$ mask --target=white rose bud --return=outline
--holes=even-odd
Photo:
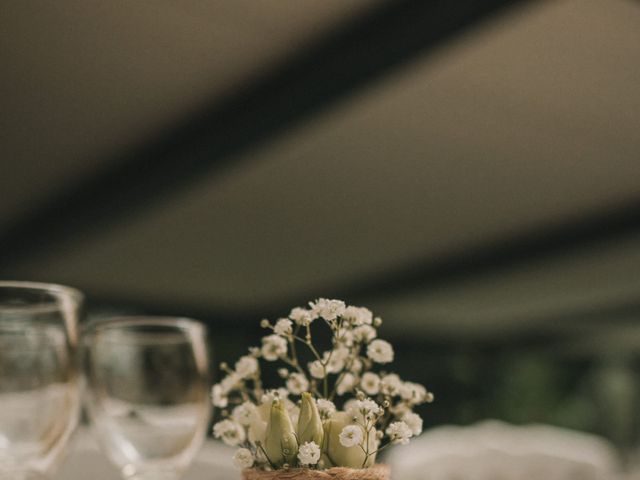
[[[363,428],[355,423],[350,415],[345,412],[337,412],[329,419],[324,422],[326,459],[325,461],[329,459],[333,462],[333,466],[356,468],[361,468],[365,459],[365,454],[359,445],[348,447],[343,446],[340,441],[340,435],[345,427],[350,426],[354,426],[362,430],[363,438],[367,438]],[[376,439],[375,433],[373,430],[369,437],[369,451],[374,453],[375,449]],[[366,467],[372,466],[375,462],[375,455],[371,455],[367,460]]]

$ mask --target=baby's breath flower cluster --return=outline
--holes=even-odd
[[[269,331],[258,346],[249,348],[249,354],[240,358],[233,367],[223,363],[224,378],[212,388],[212,399],[221,419],[213,427],[214,436],[233,446],[239,447],[232,460],[238,468],[272,469],[298,467],[323,469],[335,466],[365,468],[374,464],[377,453],[392,444],[407,444],[410,438],[421,434],[423,421],[413,410],[416,405],[433,401],[433,394],[419,384],[403,381],[397,374],[386,371],[384,366],[394,360],[394,350],[390,343],[378,337],[378,329],[383,321],[366,308],[345,305],[343,301],[320,298],[306,308],[296,307],[289,314],[273,323],[266,319],[261,321],[261,326]],[[261,378],[260,359],[265,365],[276,364],[278,376],[284,380],[284,386],[276,389],[264,389]],[[326,350],[312,340],[314,331],[320,325],[329,330],[330,337]]]

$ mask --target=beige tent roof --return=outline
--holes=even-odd
[[[530,2],[474,25],[318,111],[231,158],[226,170],[203,174],[185,188],[151,199],[142,211],[132,214],[114,207],[109,222],[99,222],[59,243],[39,231],[40,247],[0,264],[1,275],[78,285],[97,299],[242,317],[275,312],[317,296],[338,296],[376,308],[401,335],[493,335],[506,332],[574,328],[585,323],[632,322],[640,310],[640,176],[640,4],[628,0]],[[287,59],[381,6],[382,1],[116,2],[98,6],[67,0],[55,3],[13,2],[2,7],[0,59],[7,67],[0,78],[3,111],[0,234],[89,175],[107,171],[123,150],[166,132],[204,104],[219,102]]]

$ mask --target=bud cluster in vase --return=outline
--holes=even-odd
[[[294,308],[288,316],[273,323],[264,319],[261,324],[270,333],[262,338],[261,346],[249,348],[249,354],[240,358],[233,368],[225,364],[220,365],[226,376],[212,388],[213,401],[219,421],[213,427],[214,436],[233,446],[239,447],[234,456],[236,467],[269,470],[295,467],[321,469],[335,467],[366,468],[374,465],[377,453],[394,444],[404,444],[422,431],[422,419],[412,411],[414,406],[433,401],[433,395],[421,385],[401,380],[397,374],[385,371],[385,366],[394,360],[393,345],[377,337],[382,321],[365,308],[345,305],[342,301],[321,298],[309,304],[309,308]],[[266,390],[262,384],[260,359],[266,364],[277,364],[277,372],[284,382],[284,387]],[[324,350],[320,347],[323,337],[328,347]],[[327,329],[323,335],[319,328]]]

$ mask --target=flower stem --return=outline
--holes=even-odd
[[[276,467],[270,459],[261,443],[260,442],[256,442],[256,446],[261,450],[271,467],[275,470],[277,469]]]
[[[370,427],[366,429],[366,444],[365,457],[361,468],[364,468],[366,465],[370,456],[369,451],[369,438],[371,427]]]
[[[385,449],[393,443],[390,443],[392,442],[388,443],[374,451],[369,454],[369,456],[372,456]]]
[[[324,375],[323,380],[323,388],[324,398],[328,398],[328,376],[326,366],[323,366],[323,371]]]

